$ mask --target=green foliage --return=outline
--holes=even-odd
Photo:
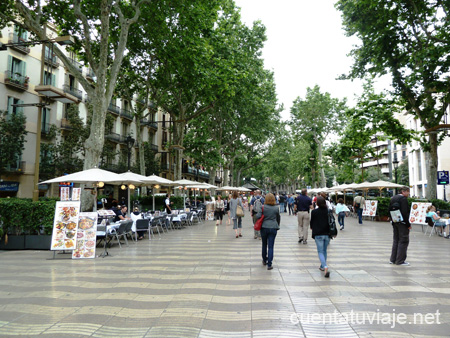
[[[9,114],[6,113],[0,116],[0,176],[7,171],[9,167],[15,168],[18,162],[21,158],[22,153],[24,149],[25,137],[27,133],[25,126],[26,122],[25,116],[21,113]]]
[[[426,129],[438,126],[446,113],[450,99],[449,81],[446,75],[450,72],[449,51],[450,30],[448,28],[448,16],[450,5],[449,1],[403,1],[381,0],[341,0],[336,3],[336,8],[342,12],[343,23],[348,36],[356,35],[361,41],[351,52],[354,62],[348,78],[362,78],[367,75],[379,76],[390,73],[395,94],[402,106],[402,110],[420,120],[422,126]],[[436,196],[438,155],[437,147],[447,135],[445,131],[435,134],[422,134],[421,148],[430,153],[429,167],[427,173],[427,197]]]
[[[141,204],[142,209],[145,210],[153,210],[153,198],[150,194],[149,196],[143,196],[138,198]],[[169,201],[173,202],[173,208],[176,209],[182,209],[183,207],[183,197],[179,196],[171,196]],[[162,211],[164,210],[165,202],[164,204],[166,197],[164,196],[155,196],[155,210],[159,210]],[[137,198],[133,197],[133,201]]]
[[[40,234],[41,226],[46,234],[51,234],[55,209],[55,200],[33,202],[28,199],[8,198],[4,198],[0,200],[0,218],[2,222],[1,228],[4,234],[22,235],[23,234]]]
[[[434,199],[432,199],[431,202],[436,208],[436,209],[441,210],[450,210],[450,202],[446,202],[442,200]]]

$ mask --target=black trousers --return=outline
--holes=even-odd
[[[409,235],[410,231],[407,225],[403,223],[393,223],[393,243],[390,261],[397,265],[405,262],[407,255],[407,250],[409,243]]]

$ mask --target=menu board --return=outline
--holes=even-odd
[[[76,249],[72,253],[72,259],[80,259],[95,258],[96,242],[97,220],[97,213],[94,212],[90,213],[86,212],[82,212],[79,216],[78,228],[76,244]]]
[[[51,250],[74,250],[77,236],[78,220],[80,209],[80,201],[57,201],[56,205],[53,228],[51,246]]]
[[[99,216],[106,217],[111,217],[116,216],[116,213],[112,210],[98,210],[97,212]]]
[[[69,201],[70,199],[70,187],[63,187],[59,188],[61,189],[61,198],[60,196],[61,201]]]
[[[409,222],[412,224],[421,224],[425,225],[427,224],[425,220],[427,211],[427,209],[431,204],[432,203],[427,203],[413,202],[411,206],[411,209],[409,218]]]
[[[81,192],[81,188],[73,188],[72,191],[72,201],[79,201],[80,199]]]
[[[207,211],[206,212],[206,220],[211,221],[215,220],[214,219],[214,211],[209,210]]]
[[[378,201],[376,200],[366,200],[365,203],[365,207],[363,210],[362,216],[367,216],[374,217],[376,214]]]

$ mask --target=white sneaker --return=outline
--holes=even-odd
[[[405,261],[406,262],[404,262],[401,264],[398,265],[405,266],[409,266],[410,264],[410,263]]]
[[[340,230],[343,230],[345,228],[342,226],[341,225]]]

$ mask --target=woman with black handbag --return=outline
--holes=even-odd
[[[329,213],[325,199],[321,196],[318,196],[317,201],[317,206],[319,207],[311,212],[310,227],[312,231],[312,237],[316,243],[319,259],[321,263],[319,269],[325,272],[324,277],[328,278],[330,276],[330,272],[327,263],[327,247],[330,241],[330,232],[329,217]]]

